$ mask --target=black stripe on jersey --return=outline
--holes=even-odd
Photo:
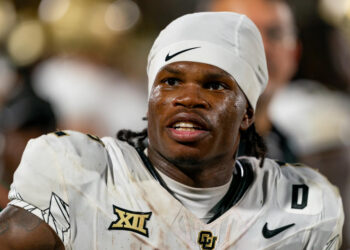
[[[159,182],[161,186],[167,190],[174,198],[178,200],[175,196],[174,194],[169,188],[159,174],[155,169],[153,165],[148,158],[141,149],[137,148],[135,148],[138,153],[140,156],[144,164],[152,176]]]
[[[233,179],[230,186],[228,191],[225,195],[211,210],[215,215],[207,222],[210,223],[214,221],[214,220],[218,218],[237,203],[243,196],[253,181],[254,175],[251,167],[251,163],[246,159],[240,159],[239,162],[241,163],[243,170],[239,167],[237,163],[235,168],[237,173],[233,174]]]
[[[230,186],[228,191],[225,195],[211,210],[215,214],[208,222],[208,224],[212,222],[223,214],[240,200],[247,190],[253,181],[254,175],[249,160],[241,159],[240,162],[243,169],[236,165],[236,169],[237,173],[233,174],[233,179]],[[153,165],[143,151],[137,148],[136,149],[142,160],[144,164],[150,173],[160,184],[164,188],[176,199],[178,200],[170,189],[155,169]]]

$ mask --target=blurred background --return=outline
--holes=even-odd
[[[114,136],[119,129],[126,128],[141,130],[148,125],[141,119],[146,116],[147,104],[147,85],[146,70],[147,56],[153,42],[160,30],[175,18],[187,13],[210,10],[238,10],[229,3],[249,0],[105,0],[0,0],[0,188],[0,208],[6,204],[6,193],[26,143],[29,139],[57,129],[72,129],[101,136]],[[287,2],[291,15],[293,39],[293,49],[291,69],[283,87],[274,92],[261,113],[261,132],[271,144],[271,157],[294,162],[302,162],[318,169],[339,187],[344,203],[346,216],[350,213],[350,22],[350,0],[295,0]],[[268,39],[282,40],[284,34],[275,27],[265,28]],[[350,224],[346,218],[343,249],[350,249]],[[286,55],[282,56],[281,65],[289,60]],[[274,148],[285,151],[273,154]],[[281,11],[282,17],[290,14]],[[264,36],[265,48],[269,45]],[[272,75],[272,65],[269,70]]]

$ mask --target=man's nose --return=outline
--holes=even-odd
[[[176,93],[176,95],[171,103],[175,106],[182,106],[188,108],[201,108],[206,109],[210,107],[210,106],[203,93],[204,89],[198,84],[192,83],[187,83],[189,84],[184,84],[182,85],[180,90]]]

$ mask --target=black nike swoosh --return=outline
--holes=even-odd
[[[267,227],[268,222],[267,224],[266,222],[262,230],[262,232],[263,236],[268,239],[269,238],[273,237],[278,234],[295,225],[294,223],[292,224],[287,225],[273,230],[269,230]]]
[[[166,55],[165,60],[166,61],[167,61],[178,55],[187,51],[192,50],[197,48],[201,48],[199,47],[192,47],[194,48],[190,48],[183,50],[171,55],[169,54],[170,52]]]

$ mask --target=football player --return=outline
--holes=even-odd
[[[265,148],[253,125],[256,103],[268,80],[265,56],[261,37],[255,25],[244,15],[226,12],[206,12],[186,15],[174,21],[161,32],[150,51],[147,70],[149,81],[148,129],[140,134],[125,130],[118,134],[118,138],[100,138],[71,131],[60,131],[39,137],[28,144],[11,187],[10,204],[2,213],[0,219],[0,244],[3,249],[291,249],[337,249],[341,243],[341,230],[344,218],[341,199],[336,189],[320,174],[304,166],[293,166],[264,158]],[[247,156],[238,158],[236,154],[240,140],[247,140]]]

